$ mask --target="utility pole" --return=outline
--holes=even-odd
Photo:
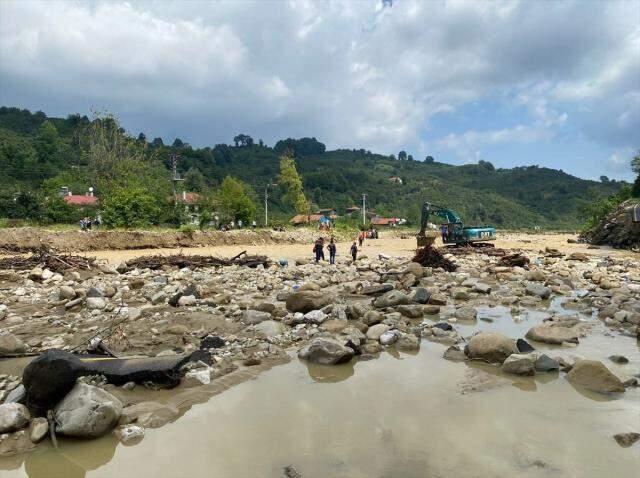
[[[177,183],[183,180],[178,176],[177,169],[177,165],[179,156],[175,154],[171,154],[172,174],[172,183],[174,199],[174,207],[177,207]]]
[[[366,225],[366,194],[362,194],[362,207],[363,221],[363,225]]]
[[[265,185],[264,194],[264,200],[265,218],[265,227],[268,227],[268,188],[269,184],[268,183]]]

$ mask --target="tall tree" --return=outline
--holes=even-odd
[[[405,160],[407,159],[407,155],[406,151],[403,150],[398,153],[398,159],[401,160]]]
[[[230,176],[226,176],[222,183],[218,195],[218,202],[222,213],[229,219],[236,221],[241,220],[247,223],[254,217],[256,210],[256,206],[249,194],[250,190],[244,183],[237,179]]]
[[[430,164],[434,163],[435,161],[433,157],[429,155],[430,156],[426,156],[425,161],[425,163]]]
[[[309,202],[304,194],[302,180],[297,171],[296,164],[294,158],[287,152],[280,157],[280,168],[279,183],[284,189],[285,193],[283,197],[284,202],[292,206],[298,214],[309,214]]]
[[[632,191],[633,197],[640,197],[640,150],[637,155],[632,159],[631,164],[632,169],[637,175],[636,179],[633,185]]]
[[[201,193],[205,191],[207,186],[206,180],[202,172],[196,167],[192,167],[185,173],[184,180],[184,186],[186,191],[196,192]]]

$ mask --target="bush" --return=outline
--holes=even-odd
[[[189,224],[182,224],[179,228],[179,232],[183,233],[189,236],[191,238],[196,231],[196,229],[193,225]]]
[[[42,208],[42,222],[47,223],[77,223],[82,217],[95,215],[93,208],[81,208],[75,207],[65,202],[62,197],[55,196],[44,201]]]
[[[159,222],[161,211],[161,207],[158,205],[157,200],[154,196],[141,189],[134,189],[126,190],[122,189],[114,192],[103,200],[103,212],[102,216],[104,225],[111,228],[118,227],[127,228],[146,227]]]

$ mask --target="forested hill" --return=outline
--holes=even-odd
[[[279,170],[279,157],[285,149],[293,150],[308,198],[318,208],[337,208],[341,214],[347,206],[360,205],[363,194],[367,194],[367,202],[379,215],[404,217],[416,223],[422,202],[426,200],[455,209],[467,223],[488,223],[501,227],[575,228],[583,224],[585,208],[598,199],[615,193],[624,183],[604,179],[599,182],[580,179],[558,170],[533,166],[496,170],[490,162],[457,166],[441,163],[430,157],[418,162],[404,152],[398,153],[398,158],[375,154],[364,149],[325,151],[324,145],[313,138],[282,140],[272,147],[241,133],[230,144],[196,149],[177,138],[166,146],[161,138],[150,139],[141,133],[134,140],[145,145],[146,154],[165,169],[168,183],[171,154],[179,155],[178,168],[185,180],[183,184],[187,190],[206,193],[214,190],[228,174],[240,179],[252,187],[254,200],[260,204],[265,185],[276,182]],[[65,182],[77,192],[91,185],[82,183],[84,176],[75,174],[88,164],[82,144],[83,129],[91,122],[86,116],[71,115],[65,119],[47,118],[45,113],[2,107],[0,113],[0,186],[4,192],[37,191],[44,185]],[[271,186],[269,192],[272,211],[283,218],[293,213],[282,204],[282,193],[277,186]]]

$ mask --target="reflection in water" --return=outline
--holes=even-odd
[[[357,359],[353,359],[349,362],[344,364],[334,366],[326,365],[322,365],[306,362],[305,363],[309,375],[314,382],[323,383],[335,383],[343,381],[354,375],[355,364],[357,363]]]

